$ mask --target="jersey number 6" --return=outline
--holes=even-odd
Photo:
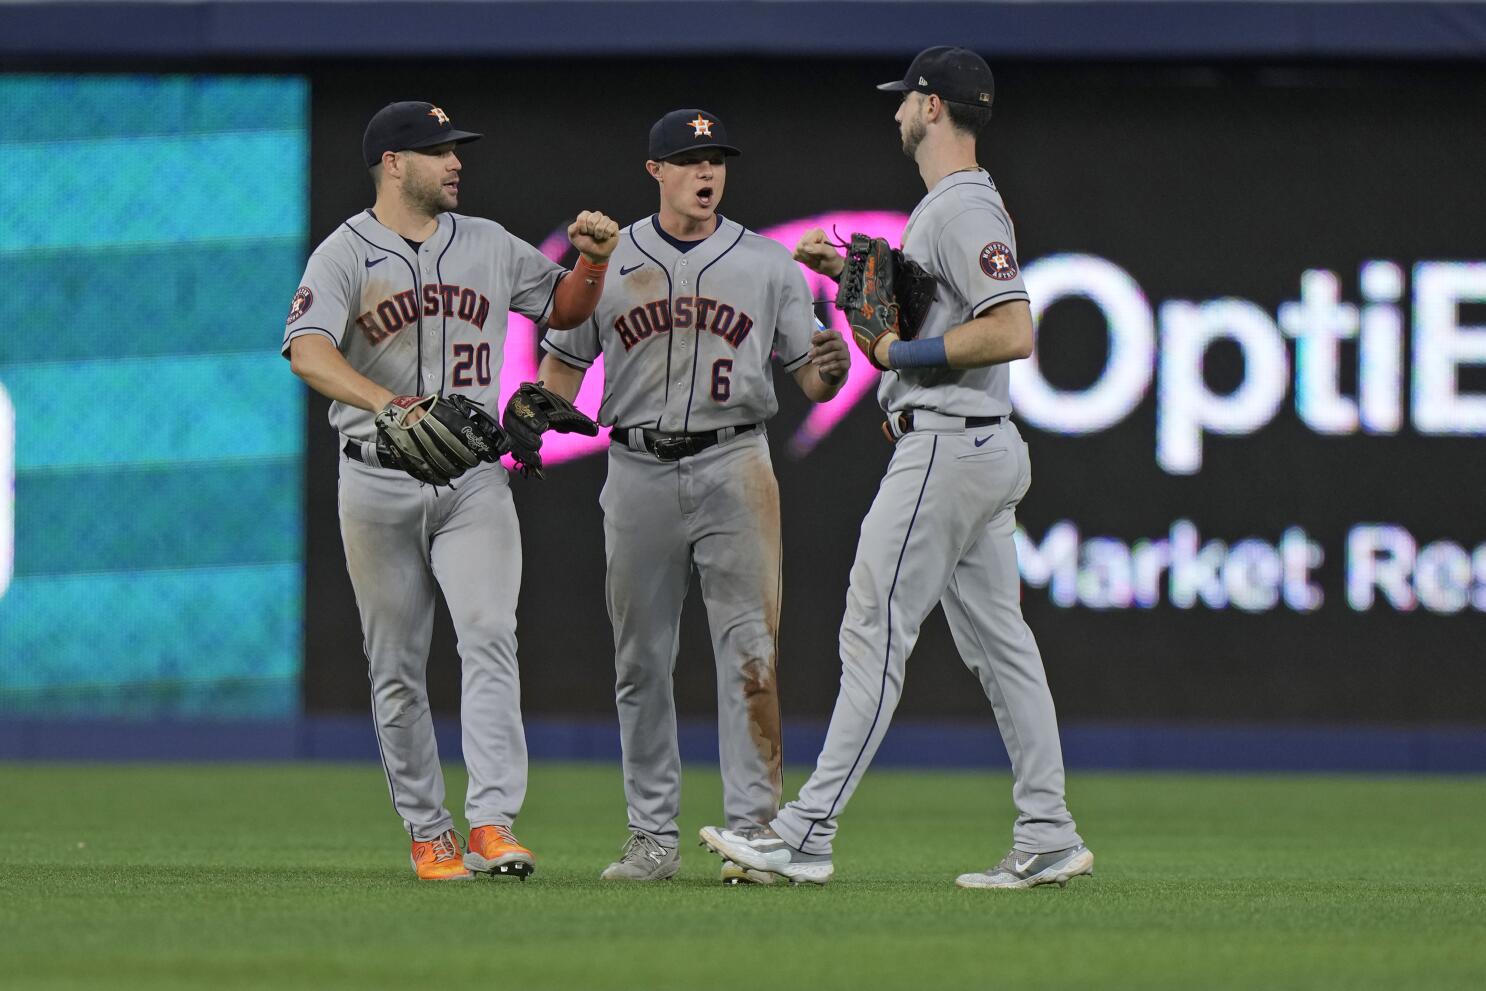
[[[711,389],[711,398],[718,402],[726,402],[730,397],[731,392],[730,373],[733,367],[733,359],[723,358],[715,361],[712,366]]]
[[[468,387],[474,385],[486,386],[491,383],[490,349],[488,342],[482,342],[478,346],[467,344],[455,344],[452,349],[455,360],[453,368],[453,384],[457,387]]]

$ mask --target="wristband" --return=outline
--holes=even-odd
[[[907,341],[894,341],[889,346],[887,361],[889,368],[895,369],[925,367],[948,367],[948,361],[943,338],[929,338]]]

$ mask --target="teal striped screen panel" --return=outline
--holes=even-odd
[[[285,314],[306,258],[309,84],[298,76],[0,75],[0,304],[0,718],[280,718],[298,713],[303,647],[303,392],[278,351]]]

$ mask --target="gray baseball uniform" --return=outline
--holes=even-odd
[[[677,656],[680,616],[693,565],[699,573],[717,665],[720,751],[726,818],[735,827],[768,821],[778,809],[781,786],[780,722],[776,682],[781,561],[778,489],[762,424],[777,411],[769,357],[775,352],[788,372],[806,363],[817,324],[806,282],[785,248],[722,217],[713,235],[682,252],[662,235],[655,216],[624,229],[595,318],[573,331],[550,331],[542,343],[547,352],[585,370],[602,353],[606,378],[600,418],[634,447],[611,444],[607,479],[600,498],[605,517],[608,610],[614,627],[618,704],[630,828],[674,849],[678,840],[680,765],[671,682]],[[663,462],[643,445],[645,429],[712,437],[719,442],[691,456]]]
[[[906,664],[923,622],[937,601],[942,604],[957,648],[990,700],[1013,766],[1013,797],[1019,813],[1014,829],[1014,848],[1027,852],[1059,851],[1081,842],[1064,799],[1064,775],[1055,712],[1037,645],[1021,614],[1019,574],[1013,540],[1016,507],[1031,482],[1027,447],[1009,418],[1009,367],[1002,364],[972,369],[909,369],[884,373],[878,397],[900,437],[875,500],[863,523],[839,639],[843,669],[840,691],[818,766],[796,799],[770,824],[782,839],[809,854],[830,854],[838,819],[886,732],[901,691]],[[1004,301],[1028,299],[1016,261],[1013,226],[990,176],[977,170],[952,173],[931,189],[909,218],[902,250],[936,277],[938,289],[919,336],[935,337]],[[912,431],[903,433],[899,414],[912,412]]]
[[[470,779],[465,810],[471,826],[511,824],[521,807],[527,783],[526,749],[520,713],[515,611],[521,571],[520,535],[505,469],[483,464],[463,475],[454,491],[424,486],[400,470],[380,467],[376,461],[374,414],[339,402],[331,405],[330,422],[349,446],[341,459],[338,507],[348,568],[361,616],[378,740],[393,802],[414,840],[432,840],[451,827],[425,685],[436,585],[442,588],[456,630],[462,666],[462,744]],[[357,371],[399,394],[462,393],[496,412],[509,309],[542,322],[564,270],[492,221],[449,213],[438,215],[436,232],[416,249],[367,210],[341,224],[313,253],[290,310],[283,346],[304,335],[321,334],[333,342]]]

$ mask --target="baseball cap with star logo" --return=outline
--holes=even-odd
[[[671,111],[658,120],[651,128],[649,138],[649,160],[661,161],[686,151],[701,148],[719,148],[725,155],[734,156],[742,153],[729,143],[724,125],[716,115],[704,110],[692,108]]]
[[[376,113],[367,126],[363,140],[363,156],[368,168],[378,165],[385,151],[416,150],[450,142],[460,144],[480,139],[482,134],[454,129],[448,115],[443,109],[427,102],[417,101],[404,101],[389,104]]]
[[[994,97],[994,82],[990,68],[981,56],[967,49],[949,46],[936,46],[924,50],[914,58],[902,80],[877,85],[878,90],[897,92],[915,91],[927,94],[936,94],[944,101],[990,108]]]

